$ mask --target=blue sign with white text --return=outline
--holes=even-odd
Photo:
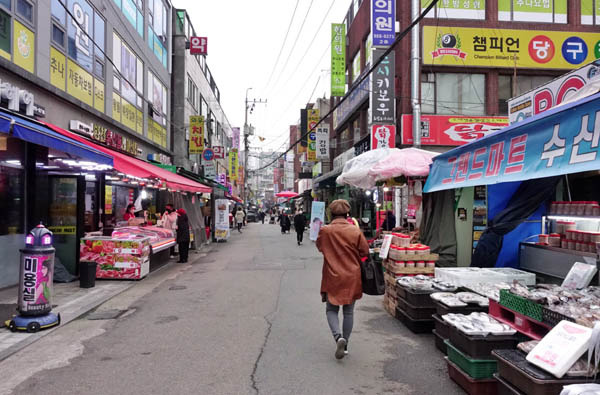
[[[435,157],[424,190],[426,192],[465,187],[548,177],[600,169],[600,93],[575,102],[554,108],[535,116],[509,126],[488,136]]]
[[[371,21],[372,43],[373,47],[386,47],[392,44],[395,39],[395,0],[371,0]]]

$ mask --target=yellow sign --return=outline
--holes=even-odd
[[[423,41],[424,45],[423,64],[430,65],[470,66],[494,67],[550,69],[572,69],[591,62],[600,57],[600,33],[585,33],[531,30],[493,29],[423,26]]]
[[[93,76],[74,62],[70,61],[68,64],[67,81],[67,92],[74,97],[91,106],[93,106]]]
[[[136,118],[136,109],[134,105],[123,99],[122,102],[122,124],[133,130],[136,130],[137,123]]]
[[[112,200],[112,186],[105,185],[105,214],[110,215],[113,213]]]
[[[66,58],[64,54],[53,47],[51,47],[50,54],[50,81],[52,85],[64,91],[66,83]]]
[[[238,179],[238,151],[236,150],[231,150],[228,155],[229,155],[229,177],[230,181],[234,181]]]
[[[98,79],[94,79],[94,108],[99,111],[103,113],[105,112],[105,90],[104,83]]]
[[[189,127],[189,154],[201,154],[204,150],[204,116],[190,116]]]
[[[13,33],[13,41],[14,63],[31,73],[35,72],[34,68],[35,64],[35,36],[33,32],[16,20],[14,20]]]
[[[319,121],[319,109],[309,109],[307,112],[307,132],[309,132],[307,139],[307,160],[310,162],[314,162],[317,160],[316,155],[316,126]]]
[[[76,227],[74,226],[49,226],[48,229],[52,231],[54,235],[63,234],[75,234],[76,232]]]
[[[167,134],[166,129],[152,119],[148,119],[148,138],[161,146],[166,148],[167,144]]]
[[[136,110],[137,115],[136,120],[136,129],[137,133],[142,134],[143,134],[143,114],[140,110]]]
[[[121,97],[117,94],[113,92],[112,114],[112,118],[117,121],[121,123]]]

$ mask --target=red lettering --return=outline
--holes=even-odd
[[[507,166],[505,170],[505,174],[511,174],[520,172],[523,170],[524,164],[523,164],[525,157],[526,143],[528,135],[526,134],[524,135],[518,136],[511,139],[508,156]]]
[[[585,81],[581,77],[577,76],[572,76],[565,80],[557,92],[556,102],[556,106],[557,105],[563,102],[568,94],[576,92],[580,89],[585,85]]]
[[[463,154],[459,157],[458,162],[455,178],[455,183],[465,182],[469,169],[469,162],[471,153],[469,152],[468,152]]]
[[[543,89],[543,90],[536,92],[534,98],[534,115],[542,112],[547,110],[552,107],[553,103],[553,99],[552,92],[548,89]]]
[[[479,157],[484,156],[487,150],[485,147],[484,148],[480,148],[474,151],[473,160],[471,169],[476,170],[483,169],[485,164],[483,160],[479,160]],[[478,171],[480,172],[472,172],[469,176],[469,180],[471,180],[480,179],[483,175],[483,171]]]
[[[487,177],[493,177],[498,175],[500,171],[501,166],[504,159],[504,152],[503,154],[504,146],[504,142],[498,142],[500,143],[493,144],[490,148],[488,159],[488,163],[485,175]]]
[[[448,159],[448,163],[452,165],[452,168],[450,173],[450,177],[442,180],[443,185],[444,184],[448,184],[453,182],[453,176],[456,170],[456,163],[457,157],[452,157]]]

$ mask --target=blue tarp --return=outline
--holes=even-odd
[[[13,136],[26,141],[43,146],[48,147],[100,164],[113,166],[113,158],[106,154],[86,145],[55,132],[46,126],[19,116],[2,111],[0,111],[0,133],[11,133],[10,124],[14,121],[12,132]]]
[[[598,154],[600,142],[600,94],[596,94],[575,102],[554,108],[518,123],[514,124],[481,139],[449,151],[435,157],[424,190],[428,192],[471,186],[492,184],[541,178],[600,169],[600,158]]]

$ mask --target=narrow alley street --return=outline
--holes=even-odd
[[[414,335],[381,308],[382,297],[365,296],[357,305],[354,330],[350,344],[350,356],[339,361],[334,358],[334,343],[330,335],[319,293],[321,257],[311,241],[297,247],[293,234],[281,235],[277,225],[249,224],[241,235],[235,231],[227,244],[213,244],[207,254],[192,255],[191,265],[172,265],[98,308],[95,312],[71,323],[0,363],[0,371],[11,388],[1,388],[0,393],[27,394],[37,392],[48,394],[181,394],[186,393],[209,394],[376,394],[384,393],[446,394],[463,393],[448,379],[442,356],[435,348],[432,335]],[[112,313],[115,309],[122,311],[119,319],[89,320],[100,312]],[[164,278],[161,284],[153,288],[159,276]]]

